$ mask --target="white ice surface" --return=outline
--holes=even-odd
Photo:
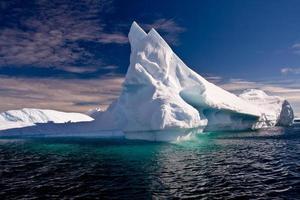
[[[267,95],[264,91],[255,89],[250,89],[245,91],[241,94],[238,96],[241,98],[256,106],[258,111],[262,114],[261,115],[259,122],[255,124],[255,128],[259,128],[273,126],[277,125],[286,126],[291,125],[293,121],[294,116],[292,108],[288,101],[281,97],[277,96],[273,96]]]
[[[11,110],[1,113],[0,114],[0,130],[10,129],[13,128],[17,128],[36,125],[34,124],[39,123],[47,123],[51,122],[56,123],[64,123],[68,122],[73,123],[85,121],[91,121],[94,119],[89,116],[84,114],[78,113],[66,112],[62,112],[53,110],[39,109],[27,108],[23,108],[25,109],[17,110]]]

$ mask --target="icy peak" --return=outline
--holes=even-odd
[[[165,40],[164,40],[158,32],[153,28],[151,28],[151,29],[148,33],[148,37],[152,38],[152,41],[160,44],[165,46],[165,47],[169,48],[170,51],[172,51],[172,50]]]
[[[146,32],[134,21],[131,26],[128,36],[131,46],[132,49],[134,45],[135,47],[143,38],[147,36]]]
[[[167,48],[171,51],[172,51],[168,44],[166,42],[154,28],[150,28],[152,29],[147,33],[134,21],[131,26],[128,36],[130,42],[131,48],[132,51],[138,44],[140,44],[143,39],[148,38],[148,40],[149,40],[158,45],[162,45],[166,48]]]

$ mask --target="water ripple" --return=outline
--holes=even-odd
[[[203,134],[191,141],[186,141],[175,144],[140,142],[136,141],[122,141],[74,138],[13,140],[0,140],[0,193],[1,199],[154,199],[272,199],[299,199],[300,183],[300,133],[290,131],[286,133],[278,132],[268,132],[264,131],[264,135],[260,132],[240,133],[217,133]]]

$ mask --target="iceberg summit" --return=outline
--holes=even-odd
[[[123,85],[122,91],[118,99],[111,104],[106,111],[98,111],[92,112],[93,121],[70,123],[64,125],[60,125],[61,132],[84,132],[88,133],[89,131],[99,135],[111,134],[116,132],[121,133],[127,138],[132,139],[161,140],[171,140],[186,136],[194,132],[211,131],[253,130],[255,129],[272,127],[277,125],[282,126],[287,126],[291,125],[294,117],[292,108],[288,101],[280,97],[267,95],[266,93],[260,90],[252,89],[247,90],[238,96],[223,89],[208,81],[188,67],[172,50],[163,38],[153,28],[147,33],[135,22],[133,22],[128,36],[131,47],[130,64]],[[8,132],[3,131],[0,135]],[[27,132],[23,130],[22,133]]]

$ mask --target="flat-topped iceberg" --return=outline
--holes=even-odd
[[[291,124],[294,118],[292,109],[289,103],[282,98],[268,95],[262,91],[258,90],[248,90],[238,96],[223,89],[208,81],[188,67],[184,63],[173,51],[160,35],[153,28],[147,33],[134,22],[131,27],[129,34],[129,39],[131,47],[130,64],[126,75],[121,94],[118,99],[113,102],[106,111],[96,109],[89,112],[95,120],[90,122],[83,122],[61,126],[56,126],[55,131],[47,125],[47,130],[56,134],[61,132],[70,135],[77,133],[81,135],[92,133],[96,135],[108,135],[112,133],[119,135],[125,134],[125,138],[134,139],[159,140],[173,140],[189,135],[193,132],[225,130],[243,130],[270,127],[277,125],[281,125],[286,126]],[[30,133],[34,130],[29,129]]]
[[[11,110],[4,112],[0,113],[0,130],[4,130],[14,128],[19,128],[24,127],[33,126],[40,123],[73,123],[87,121],[91,121],[94,119],[89,116],[84,114],[78,113],[68,112],[64,112],[53,110],[41,109],[27,108],[23,108],[25,109],[15,110]]]

